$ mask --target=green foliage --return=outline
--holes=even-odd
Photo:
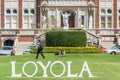
[[[60,52],[58,51],[63,50],[68,53],[101,53],[101,52],[98,48],[94,47],[44,47],[43,52],[47,53],[51,53]],[[37,49],[38,48],[33,48],[31,52],[32,53],[36,53]]]
[[[86,37],[86,33],[82,31],[49,31],[51,32],[47,32],[46,35],[46,46],[55,46],[53,47],[57,46],[72,47],[79,47],[77,46],[85,47],[86,45],[86,39],[87,41]]]

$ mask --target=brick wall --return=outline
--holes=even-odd
[[[18,41],[19,42],[33,42],[34,40],[34,36],[19,36]]]

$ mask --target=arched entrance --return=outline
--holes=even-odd
[[[9,39],[4,41],[4,46],[13,46],[14,44],[14,40]]]
[[[73,12],[68,11],[64,11],[63,13],[68,12],[66,13],[71,13],[71,15],[69,17],[69,22],[68,20],[69,26],[69,28],[74,28],[75,15]],[[61,23],[62,29],[64,25],[63,24],[63,18],[61,14]]]

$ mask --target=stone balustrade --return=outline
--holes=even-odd
[[[21,32],[18,34],[23,35],[34,35],[34,30],[30,29],[32,30],[27,29],[23,29],[19,31]]]
[[[1,31],[1,35],[16,35],[17,31],[15,30],[2,29],[3,30],[0,30]]]
[[[99,29],[101,35],[114,35],[114,29]]]
[[[79,6],[87,6],[87,0],[48,0],[48,4],[51,6],[69,6],[73,5],[76,6],[74,5]]]
[[[49,30],[45,29],[10,29],[12,30],[8,29],[0,29],[0,34],[3,35],[38,35],[43,34],[47,31]],[[117,30],[113,29],[100,29],[98,30],[100,35],[114,35],[117,31],[117,34],[120,34],[120,29],[115,29]],[[95,29],[85,29],[88,31],[92,33],[92,34],[96,34],[97,30]],[[73,30],[74,30],[74,29],[73,28]],[[76,29],[75,28],[75,30],[76,30]]]

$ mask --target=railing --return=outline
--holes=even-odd
[[[96,35],[96,29],[86,29],[86,30],[95,35]]]
[[[1,35],[16,35],[17,33],[17,31],[15,30],[3,29],[0,30],[1,31]]]
[[[39,35],[45,33],[47,30],[48,29],[44,30],[46,29],[42,30],[44,29],[0,29],[0,34],[3,35]]]
[[[101,35],[114,35],[115,33],[114,34],[115,30],[113,29],[99,29]]]
[[[117,31],[120,36],[120,29],[115,30]]]
[[[30,29],[23,29],[19,31],[20,33],[18,34],[23,35],[34,35],[34,31],[36,30]]]
[[[87,0],[48,0],[48,4],[51,6],[73,6],[71,5],[78,6],[87,6]]]
[[[116,29],[98,29],[96,30],[97,29],[85,29],[88,31],[94,34],[96,34],[97,30],[100,32],[98,33],[101,35],[115,35],[115,31],[117,31],[120,35],[120,29],[114,30]]]
[[[35,34],[39,35],[44,33],[49,30],[45,29],[44,30],[42,29],[0,29],[1,36],[2,35],[19,35],[17,34],[22,35],[37,35]],[[97,29],[84,29],[95,35],[98,35],[96,34],[97,30],[100,32],[98,33],[101,35],[115,35],[115,30],[119,35],[120,33],[120,29],[115,29],[117,30],[113,29],[98,29],[96,30]],[[76,29],[72,29],[73,30],[78,30]],[[70,29],[70,30],[71,30],[71,29]]]
[[[33,29],[0,29],[1,36],[2,35],[34,35],[38,33],[38,30],[36,29],[37,30]]]

